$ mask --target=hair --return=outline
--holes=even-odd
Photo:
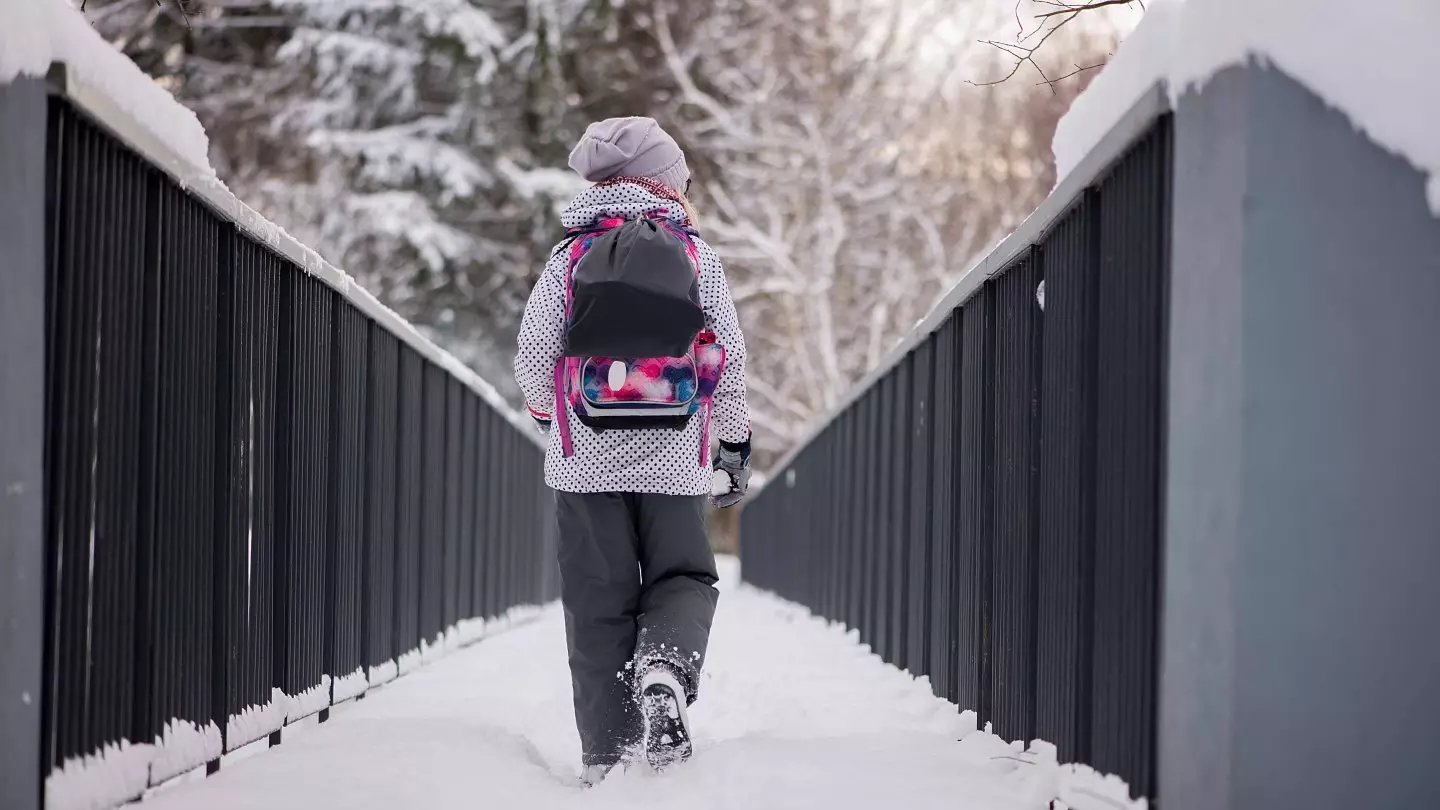
[[[698,229],[699,225],[695,207],[689,197],[682,192],[678,194],[680,204],[685,213],[690,226]]]

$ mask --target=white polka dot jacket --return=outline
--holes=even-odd
[[[555,383],[564,343],[568,252],[555,250],[530,294],[523,316],[514,364],[516,379],[536,420],[565,424],[571,451],[566,454],[559,427],[550,429],[545,468],[546,483],[553,489],[572,493],[627,492],[699,496],[711,493],[710,435],[735,445],[749,440],[750,428],[745,393],[745,342],[720,258],[704,240],[696,237],[700,276],[700,292],[706,327],[725,350],[725,365],[713,395],[712,408],[691,418],[684,429],[606,430],[598,433],[578,421],[569,402],[557,402]],[[624,182],[591,187],[577,196],[561,216],[566,229],[588,227],[601,218],[662,215],[682,225],[688,224],[682,207],[640,184]],[[556,420],[557,408],[567,409]]]

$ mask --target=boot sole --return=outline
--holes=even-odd
[[[646,724],[645,749],[648,762],[654,770],[661,771],[674,764],[688,760],[694,751],[689,731],[685,705],[673,677],[667,676],[645,686],[642,692],[641,702]]]

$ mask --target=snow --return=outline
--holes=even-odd
[[[377,666],[370,667],[368,671],[368,677],[369,685],[373,687],[379,686],[389,682],[397,678],[399,674],[396,662],[392,658]]]
[[[0,0],[0,84],[22,75],[45,78],[52,62],[65,62],[72,77],[115,101],[145,127],[151,137],[169,146],[178,157],[204,175],[214,176],[208,157],[209,139],[196,116],[141,72],[128,58],[112,47],[92,28],[82,14],[62,0]]]
[[[207,778],[152,796],[146,810],[345,807],[349,810],[414,807],[438,810],[502,807],[666,809],[903,807],[907,810],[1047,810],[1052,798],[1075,810],[1126,810],[1145,806],[1120,799],[1126,789],[1083,768],[1061,766],[1046,743],[1019,746],[975,729],[975,716],[933,696],[928,683],[882,663],[844,629],[757,590],[736,584],[736,563],[722,559],[722,592],[699,702],[690,710],[698,748],[694,760],[659,777],[640,765],[584,792],[578,787],[579,745],[573,724],[562,612],[556,607],[515,611],[507,618],[512,630],[483,640],[372,694],[309,731]]]
[[[332,703],[337,704],[363,694],[367,689],[369,685],[364,667],[360,667],[347,675],[336,678],[332,680],[333,694]]]
[[[416,648],[398,657],[397,662],[397,676],[403,676],[419,668],[423,661],[423,654],[421,649]]]
[[[1186,91],[1203,85],[1215,73],[1253,57],[1290,75],[1348,117],[1356,128],[1384,148],[1404,158],[1429,177],[1427,192],[1431,210],[1440,217],[1440,97],[1432,89],[1435,57],[1428,36],[1440,26],[1440,4],[1432,0],[1308,0],[1300,16],[1291,0],[1153,0],[1147,13],[1110,62],[1060,122],[1053,144],[1058,179],[1069,173],[1138,99],[1158,83],[1165,83],[1173,103]]]
[[[445,204],[456,198],[472,196],[478,187],[490,184],[494,180],[480,163],[464,151],[442,142],[425,130],[432,126],[433,118],[419,121],[375,130],[342,132],[323,130],[312,133],[307,140],[310,146],[332,149],[341,154],[359,158],[356,179],[375,185],[397,185],[411,177],[420,176],[432,180],[445,191],[438,200]]]
[[[527,199],[548,198],[552,201],[552,210],[557,217],[564,211],[570,200],[590,185],[573,171],[547,167],[523,168],[508,158],[503,156],[497,160],[496,168],[517,194]]]
[[[134,744],[123,740],[118,744],[107,745],[99,753],[69,760],[47,778],[45,785],[46,810],[100,810],[114,806],[120,802],[141,795],[148,781],[150,761],[153,755],[153,746],[146,744]]]
[[[168,723],[154,748],[150,769],[150,783],[158,783],[219,758],[223,752],[224,744],[219,727],[212,722],[206,722],[203,727],[186,720],[175,719]]]
[[[443,657],[446,652],[444,633],[442,632],[429,641],[422,639],[420,645],[419,653],[421,666],[433,663]]]
[[[322,675],[319,683],[296,695],[290,697],[286,715],[286,722],[291,723],[306,717],[328,707],[331,701],[331,679],[329,675]]]
[[[456,626],[456,631],[460,645],[465,646],[479,640],[487,634],[487,623],[483,618],[461,619]]]
[[[732,491],[732,481],[728,473],[720,469],[716,469],[712,472],[711,489],[711,496],[719,496],[727,494]]]

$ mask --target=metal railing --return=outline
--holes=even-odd
[[[5,759],[40,757],[27,791],[23,764],[5,771],[5,807],[39,807],[55,808],[115,806],[151,786],[258,740],[280,741],[283,727],[363,692],[513,616],[511,608],[550,601],[556,594],[539,446],[482,383],[300,245],[265,228],[221,188],[186,189],[162,167],[171,165],[125,116],[91,106],[59,67],[46,85],[30,80],[0,86],[9,143],[43,139],[44,186],[10,187],[2,195],[13,209],[43,205],[43,299],[29,302],[43,311],[43,451],[43,531],[44,620],[42,686],[24,693],[39,704],[38,739],[17,725],[5,730]],[[16,548],[40,539],[17,530]]]
[[[854,628],[882,659],[930,680],[935,690],[1011,741],[1042,738],[1056,744],[1062,761],[1081,761],[1125,778],[1137,794],[1154,796],[1165,352],[1171,123],[1157,92],[1145,99],[1024,226],[975,267],[940,307],[782,464],[741,515],[744,579]]]

